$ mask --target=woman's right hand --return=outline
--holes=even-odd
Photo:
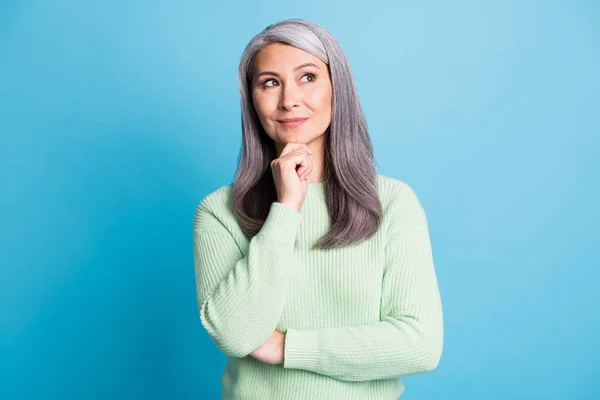
[[[307,189],[307,179],[312,169],[312,164],[308,159],[308,155],[313,153],[305,144],[291,142],[286,144],[278,158],[274,159],[271,163],[271,167],[277,192],[278,202],[286,205],[299,212],[305,198]]]

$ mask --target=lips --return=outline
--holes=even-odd
[[[290,118],[286,119],[282,119],[277,121],[284,123],[297,122],[302,121],[308,119],[306,118]]]
[[[292,128],[297,127],[303,124],[308,118],[288,118],[290,119],[285,119],[279,120],[279,123],[283,126],[288,128]]]

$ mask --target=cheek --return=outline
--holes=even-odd
[[[276,103],[274,103],[274,99],[270,97],[266,97],[256,97],[255,102],[255,108],[261,119],[266,120],[273,114],[276,108]]]
[[[259,97],[255,97],[253,101],[254,101],[254,107],[256,111],[256,112],[261,120],[264,120],[265,116],[265,108],[264,99],[263,99]]]
[[[327,113],[331,111],[331,104],[332,100],[331,93],[330,89],[326,88],[321,88],[313,93],[312,100],[313,107],[323,113]]]

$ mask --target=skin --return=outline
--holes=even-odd
[[[332,86],[327,65],[311,54],[292,46],[277,42],[269,44],[255,56],[255,70],[252,93],[253,103],[261,123],[267,134],[275,143],[277,158],[287,143],[298,143],[306,145],[312,152],[309,156],[309,161],[313,167],[307,183],[322,182],[322,176],[325,144],[325,131],[330,126],[332,111]],[[298,127],[286,127],[277,120],[284,118],[296,118],[307,116],[308,120]],[[315,64],[306,66],[296,70],[297,67],[307,63]],[[300,174],[307,170],[303,169]]]
[[[299,168],[297,172],[301,180],[307,177],[307,184],[323,181],[323,165],[325,145],[325,132],[331,123],[332,109],[332,86],[327,65],[313,55],[292,46],[280,43],[271,43],[256,55],[255,60],[256,69],[253,78],[252,99],[259,118],[267,134],[275,143],[278,158],[284,149],[296,146],[308,148],[309,166]],[[283,364],[285,349],[285,334],[275,330],[265,343],[249,354],[260,361],[270,364]],[[299,127],[286,127],[277,120],[284,118],[296,118],[298,117],[309,118]],[[314,65],[303,65],[310,62]]]

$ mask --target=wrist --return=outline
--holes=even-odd
[[[280,201],[278,202],[288,207],[293,209],[294,211],[299,212],[300,210],[300,206],[297,204],[292,202],[286,201]]]

